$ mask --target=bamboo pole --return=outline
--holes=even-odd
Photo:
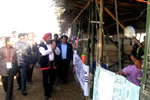
[[[95,58],[95,29],[96,29],[94,24],[92,22],[91,27],[91,46],[92,60],[92,68],[91,69],[93,75],[94,73],[94,65],[93,65]],[[95,20],[95,9],[96,11],[95,6],[95,0],[92,4],[91,11],[92,9],[91,16],[91,20]]]
[[[83,12],[86,8],[87,10],[87,8],[93,0],[89,0],[85,7],[82,9],[72,22],[73,23],[69,24],[65,30],[66,32],[67,30],[78,18]]]
[[[146,26],[146,39],[145,43],[144,56],[144,66],[143,71],[142,84],[142,88],[144,89],[145,88],[146,78],[146,74],[148,63],[147,65],[148,58],[148,54],[150,51],[149,43],[150,45],[149,41],[150,42],[149,38],[150,36],[150,5],[147,5],[147,13]],[[150,0],[147,1],[150,2]]]
[[[119,70],[121,70],[121,54],[120,43],[120,39],[119,34],[120,34],[119,30],[118,19],[119,21],[118,16],[117,3],[117,1],[115,0],[114,4],[115,2],[115,11],[117,24],[116,25],[117,30],[118,44],[118,56],[119,66]]]
[[[88,36],[87,49],[88,47],[87,52],[87,63],[86,64],[90,66],[90,27],[91,13],[91,7],[88,8],[89,12],[89,16],[88,23],[88,28],[87,33],[88,31]],[[88,85],[89,84],[88,88],[89,88],[88,92],[89,90],[89,94],[91,89],[90,88],[91,84],[90,80],[91,81],[89,77]],[[86,96],[86,100],[90,100],[90,94],[87,98]]]
[[[104,7],[104,10],[117,22],[124,31],[125,27],[123,24],[121,24],[119,20],[116,20],[116,19],[112,13],[107,9],[109,8]],[[139,41],[139,40],[136,39],[136,37],[131,38],[140,46],[138,47],[142,47],[142,46]]]
[[[113,19],[114,20],[117,22],[118,22],[118,23],[123,30],[125,29],[125,26],[122,24],[121,24],[119,20],[117,21],[114,15],[110,12],[108,8],[104,7],[104,9]]]
[[[99,35],[99,62],[101,62],[102,54],[102,30],[103,32],[102,28],[102,24],[100,24]],[[99,0],[100,2],[100,12],[99,10],[100,14],[100,20],[102,23],[103,19],[103,0]]]
[[[94,77],[93,78],[94,72],[94,57],[95,59],[94,54],[95,50],[94,37],[94,24],[91,23],[90,25],[90,29],[91,37],[90,36],[91,44],[91,65],[90,72],[92,76],[92,80]],[[93,20],[91,21],[96,20],[94,18],[95,12],[95,8],[94,10],[95,4],[94,6],[95,2],[95,0],[94,1],[94,2],[91,3],[91,9],[90,7],[91,11],[90,13],[91,15],[91,19],[89,20]],[[90,96],[89,96],[91,100],[92,100],[93,96],[93,81],[92,84],[90,85],[92,85],[90,89]]]

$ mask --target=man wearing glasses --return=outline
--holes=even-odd
[[[27,95],[26,86],[27,76],[28,64],[30,68],[31,67],[32,67],[31,49],[28,43],[26,43],[24,33],[20,33],[18,36],[19,40],[15,45],[17,56],[18,65],[20,69],[18,73],[19,73],[17,76],[18,90],[22,89],[22,95],[26,96]]]

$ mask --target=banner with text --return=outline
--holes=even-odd
[[[89,70],[89,66],[86,65],[82,63],[82,61],[80,57],[78,56],[77,51],[74,51],[73,59],[73,63],[75,67],[75,72],[79,82],[84,92],[84,96],[88,96],[89,95],[88,90],[88,82]]]
[[[121,76],[109,71],[104,69],[99,66],[97,66],[96,71],[94,77],[93,96],[93,100],[139,100],[139,97],[140,87],[135,85],[127,80],[126,79],[125,77]]]

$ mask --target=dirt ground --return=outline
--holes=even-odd
[[[81,89],[78,83],[74,80],[73,75],[70,74],[69,83],[65,84],[66,85],[58,83],[54,86],[54,90],[52,94],[52,97],[48,99],[51,100],[84,100],[84,97]],[[44,100],[43,91],[42,80],[42,76],[41,72],[38,67],[36,67],[34,68],[33,77],[33,83],[31,84],[27,84],[27,90],[28,94],[27,96],[23,96],[21,93],[21,91],[16,90],[17,86],[16,81],[15,79],[14,83],[13,100]],[[5,100],[5,93],[2,86],[1,81],[0,82],[0,100]]]

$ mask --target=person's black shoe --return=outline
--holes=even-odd
[[[26,96],[27,95],[27,91],[25,89],[23,92],[22,90],[22,95]]]
[[[48,96],[46,96],[45,95],[44,100],[48,100]]]

